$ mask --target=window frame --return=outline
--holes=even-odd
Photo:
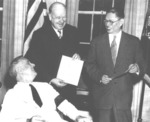
[[[0,41],[0,68],[1,66],[1,58],[2,46],[2,34],[3,28],[1,26],[1,32],[0,36],[1,34]],[[2,12],[2,19],[1,17],[2,21],[1,20],[2,23],[0,24],[4,25],[2,24],[3,22],[3,4],[1,8],[0,6],[0,12]]]
[[[0,12],[3,12],[3,7],[0,7]],[[1,36],[0,41],[2,41],[2,37]],[[2,18],[3,20],[3,17]],[[1,35],[2,35],[2,34],[1,33]]]
[[[94,20],[94,15],[106,15],[106,11],[105,10],[97,11],[95,9],[96,6],[95,5],[96,0],[93,0],[93,8],[92,9],[94,10],[90,11],[84,10],[86,11],[82,10],[78,10],[78,16],[81,15],[91,15],[92,16],[91,21],[91,27],[90,36],[90,40],[94,39],[93,38],[93,34]],[[80,42],[80,44],[90,44],[90,42]],[[114,7],[115,0],[112,0],[112,7]]]

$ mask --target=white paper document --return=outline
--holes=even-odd
[[[64,82],[69,83],[67,84],[71,84],[77,86],[79,81],[83,65],[84,61],[76,59],[74,60],[73,61],[72,57],[65,56],[63,55],[61,59],[61,60],[58,71],[57,76],[57,78],[64,80]]]

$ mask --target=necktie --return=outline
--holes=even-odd
[[[60,40],[62,36],[62,34],[61,30],[58,30],[58,36]]]
[[[117,54],[117,49],[116,36],[114,36],[114,38],[111,44],[111,51],[113,63],[115,66]]]
[[[30,84],[31,89],[33,98],[36,103],[41,107],[42,106],[42,102],[40,97],[36,89],[33,85]]]

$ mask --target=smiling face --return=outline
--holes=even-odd
[[[108,13],[107,14],[104,21],[106,29],[109,34],[113,34],[118,33],[121,29],[122,26],[124,22],[124,19],[122,18],[117,17],[115,13],[110,13],[112,12]]]
[[[53,6],[49,15],[49,20],[50,18],[53,27],[58,30],[62,30],[66,24],[66,8],[61,4],[57,4],[53,5]]]

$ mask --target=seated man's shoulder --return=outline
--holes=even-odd
[[[37,86],[41,86],[41,87],[45,86],[46,87],[50,87],[50,85],[46,82],[38,82],[34,81],[36,82],[32,82],[32,85]]]
[[[38,91],[40,92],[38,93],[45,93],[45,95],[49,95],[50,93],[51,97],[53,94],[54,97],[58,95],[58,93],[51,85],[46,82],[32,82],[32,84],[37,90]]]
[[[54,89],[49,83],[45,82],[32,82],[32,85],[36,87],[36,88],[40,90],[41,89],[44,91],[54,91]]]

